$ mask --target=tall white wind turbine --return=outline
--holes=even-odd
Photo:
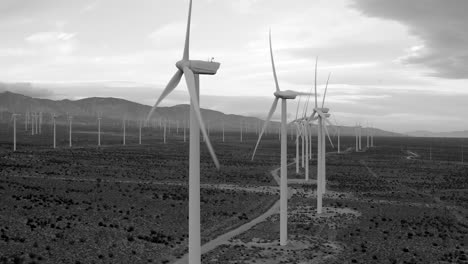
[[[288,197],[287,184],[287,130],[287,104],[286,100],[290,99],[294,99],[298,96],[304,95],[308,95],[308,93],[303,93],[289,90],[281,91],[279,87],[274,61],[271,40],[271,30],[269,37],[270,49],[270,54],[274,79],[276,87],[276,90],[274,94],[275,98],[272,105],[257,142],[251,159],[253,160],[257,149],[263,135],[272,116],[276,109],[279,99],[281,99],[281,149],[280,188],[280,245],[285,246],[287,243],[287,201]]]
[[[171,79],[155,104],[148,115],[147,119],[149,119],[161,101],[177,87],[183,75],[186,81],[191,103],[190,108],[190,127],[189,166],[189,247],[188,259],[190,264],[197,264],[201,263],[201,248],[200,225],[200,131],[201,131],[210,154],[217,168],[219,168],[219,162],[207,134],[200,110],[199,99],[199,75],[215,75],[220,66],[220,63],[211,61],[191,60],[189,58],[190,28],[191,22],[192,0],[190,0],[184,50],[182,59],[176,63],[177,71]]]
[[[324,108],[324,106],[330,75],[329,76],[326,85],[321,107],[319,109],[317,102],[317,96],[315,96],[315,107],[312,114],[308,120],[317,120],[318,124],[317,137],[317,213],[320,214],[322,213],[322,202],[326,187],[326,141],[325,134],[327,134],[329,140],[333,148],[333,144],[329,135],[326,124],[332,125],[328,119],[330,116],[328,108]],[[317,66],[316,68],[315,76],[317,77]],[[316,92],[316,82],[315,80],[315,94]]]

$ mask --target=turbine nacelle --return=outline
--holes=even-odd
[[[274,95],[276,98],[285,99],[294,99],[296,98],[298,94],[296,92],[288,90],[284,91],[278,91],[274,93]]]
[[[277,90],[274,94],[275,97],[281,99],[294,99],[298,96],[302,96],[313,95],[315,94],[299,92],[290,90],[287,90],[283,91]]]
[[[181,71],[186,67],[190,69],[194,74],[207,75],[215,75],[220,67],[220,63],[216,62],[205,61],[197,60],[181,60],[176,63],[176,67]]]
[[[314,111],[324,113],[325,114],[329,112],[329,108],[325,108],[321,107],[323,108],[315,108]]]

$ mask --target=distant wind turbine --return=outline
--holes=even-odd
[[[53,147],[55,150],[56,146],[56,114],[54,114],[56,113],[52,114],[53,130]]]
[[[126,143],[126,118],[123,118],[123,123],[122,121],[123,129],[123,144],[125,147]]]
[[[72,147],[72,121],[73,117],[72,116],[68,116],[69,126],[69,147]]]
[[[219,168],[219,163],[213,148],[207,134],[200,110],[199,99],[199,75],[215,75],[221,64],[213,61],[189,60],[190,26],[191,22],[192,0],[190,0],[184,50],[182,59],[175,64],[178,69],[149,113],[147,119],[149,119],[161,101],[177,87],[183,75],[185,78],[190,97],[190,126],[189,169],[189,235],[188,258],[190,264],[196,264],[201,263],[200,211],[200,131],[201,131],[210,154],[217,168]]]
[[[13,113],[11,118],[13,122],[13,151],[16,151],[16,124],[17,116],[19,116],[19,114],[17,114]]]
[[[98,115],[98,146],[101,146],[101,119],[102,119],[101,115]]]
[[[142,143],[142,125],[143,121],[141,120],[139,120],[139,145],[143,144]]]

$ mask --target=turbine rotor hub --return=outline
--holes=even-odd
[[[187,60],[181,60],[177,62],[176,61],[176,66],[179,70],[183,71],[184,67],[186,67],[190,68],[190,62]]]

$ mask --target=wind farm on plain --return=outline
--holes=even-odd
[[[54,100],[34,97],[6,90],[0,97],[0,263],[314,263],[468,263],[468,166],[465,156],[465,134],[461,133],[451,137],[410,135],[378,127],[385,122],[368,115],[353,117],[338,107],[341,95],[336,90],[334,67],[326,67],[327,57],[318,53],[308,58],[310,75],[305,89],[297,90],[295,84],[281,77],[297,62],[284,61],[284,43],[275,44],[285,30],[265,29],[262,49],[269,67],[268,84],[271,94],[263,95],[272,105],[258,116],[225,112],[203,108],[204,89],[214,88],[211,79],[226,78],[233,82],[232,76],[222,75],[223,61],[195,60],[193,41],[203,28],[193,19],[198,1],[189,0],[184,32],[173,32],[184,36],[183,47],[176,47],[181,56],[166,64],[173,77],[163,74],[168,81],[159,94],[145,94],[154,103],[150,106],[124,99],[98,96],[73,100]],[[187,102],[171,104],[173,96],[187,87]],[[367,112],[382,107],[377,96],[371,98],[375,104],[364,106]],[[238,109],[248,105],[246,101],[238,103]],[[61,34],[62,40],[73,37]]]

